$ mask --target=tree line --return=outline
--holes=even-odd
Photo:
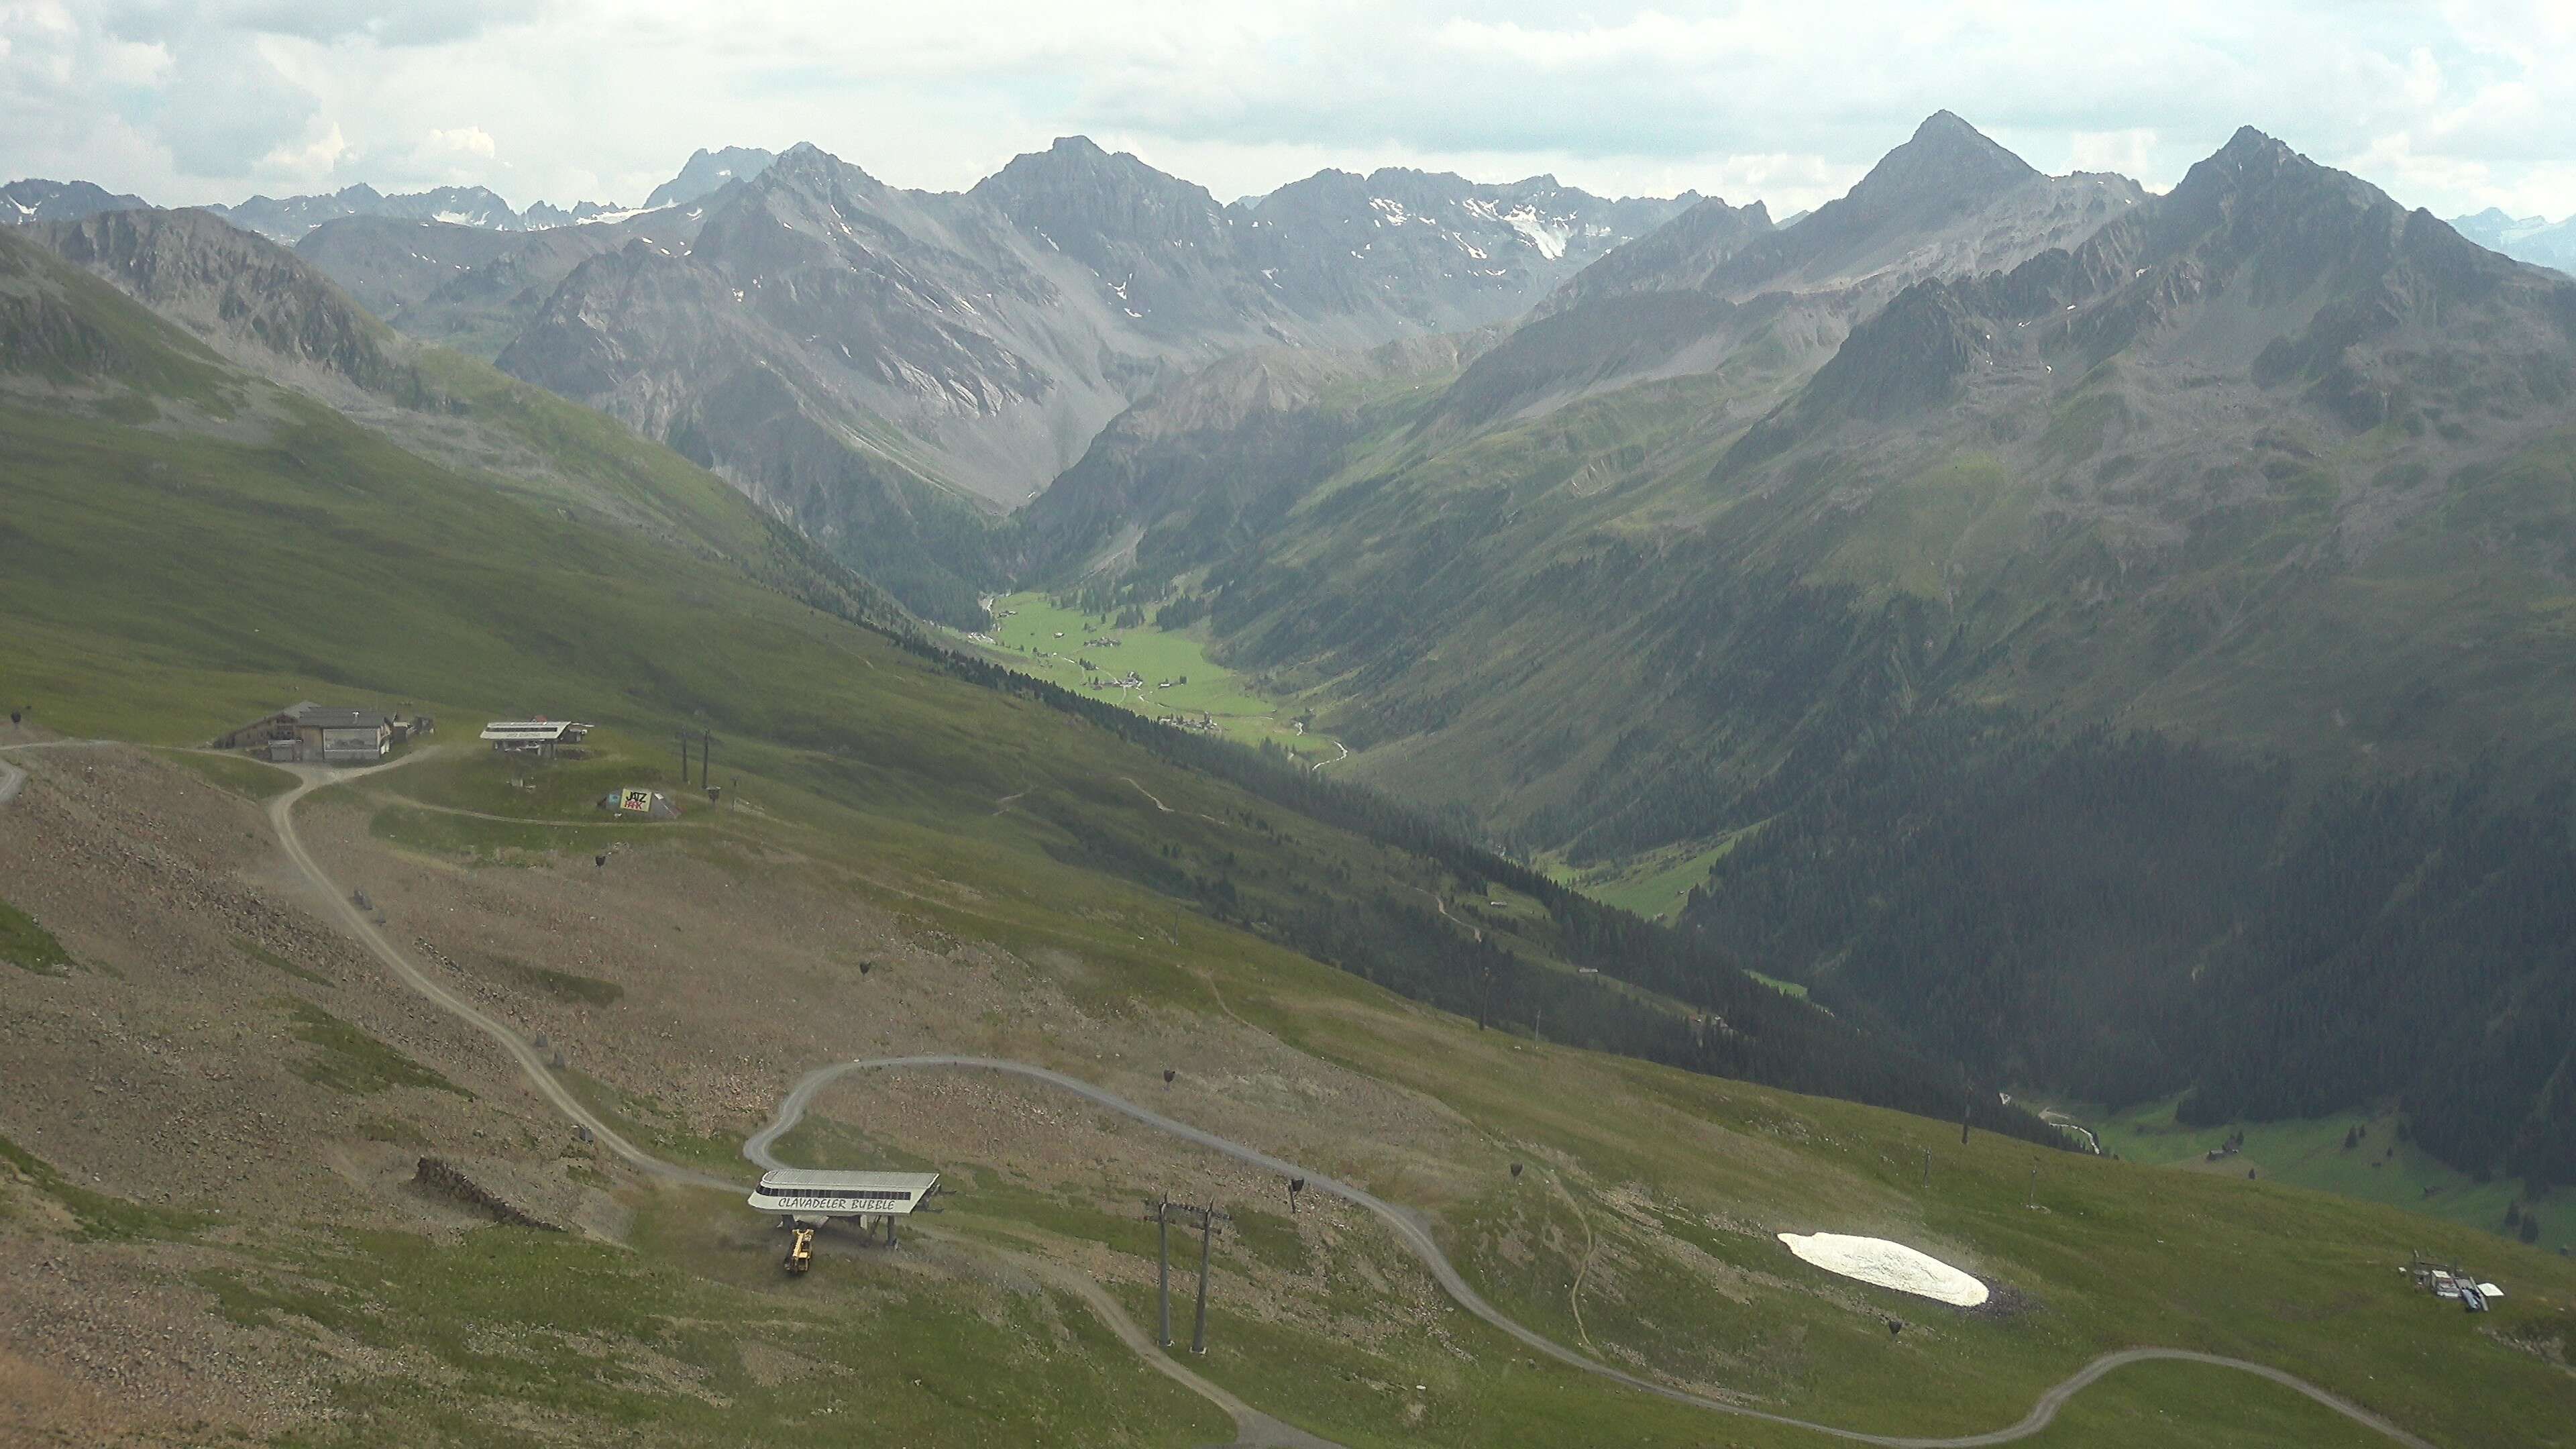
[[[2063,1146],[2057,1130],[1999,1101],[1993,1085],[1888,1038],[1875,1036],[1750,978],[1713,940],[1664,927],[1593,900],[1375,790],[1316,774],[1270,743],[1259,749],[1165,728],[1130,712],[904,630],[889,637],[954,677],[1046,704],[1171,762],[1222,780],[1295,815],[1396,848],[1474,886],[1501,885],[1541,903],[1557,966],[1473,933],[1407,892],[1352,882],[1332,891],[1252,883],[1240,872],[1190,868],[1069,808],[1037,807],[1077,842],[1083,863],[1193,901],[1201,911],[1410,997],[1497,1028],[1706,1073],[1954,1120],[2039,1143]],[[1611,982],[1671,999],[1670,1006]],[[1591,967],[1599,979],[1565,969]]]

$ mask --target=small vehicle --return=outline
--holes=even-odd
[[[803,1274],[810,1269],[812,1262],[812,1244],[815,1233],[815,1228],[799,1224],[794,1227],[791,1241],[781,1266],[790,1274]]]

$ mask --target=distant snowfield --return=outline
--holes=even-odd
[[[1883,1239],[1823,1233],[1802,1236],[1782,1232],[1778,1237],[1800,1259],[1846,1277],[1964,1307],[1980,1306],[1990,1296],[1987,1286],[1976,1277],[1910,1247]]]

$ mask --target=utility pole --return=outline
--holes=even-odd
[[[702,731],[703,736],[700,760],[700,785],[705,786],[712,786],[712,777],[711,773],[713,736],[711,731]]]
[[[679,774],[679,784],[685,788],[689,779],[689,742],[685,731],[677,735],[680,765]]]
[[[1214,1219],[1214,1212],[1210,1211],[1201,1214],[1202,1238],[1202,1252],[1199,1274],[1192,1351],[1194,1355],[1205,1356],[1206,1350],[1207,1299]]]
[[[1158,1300],[1160,1345],[1167,1349],[1172,1346],[1169,1297],[1168,1218],[1169,1202],[1167,1198],[1157,1203],[1155,1216],[1158,1229]]]
[[[1173,1202],[1165,1194],[1144,1201],[1148,1218],[1158,1225],[1158,1325],[1163,1347],[1172,1347],[1169,1295],[1169,1253],[1168,1230],[1170,1215],[1177,1213],[1196,1218],[1203,1234],[1191,1353],[1204,1356],[1206,1349],[1207,1298],[1211,1267],[1213,1235],[1219,1223],[1232,1221],[1229,1214],[1215,1206]]]
[[[1928,1146],[1922,1149],[1922,1187],[1928,1191],[1929,1183],[1930,1156]]]

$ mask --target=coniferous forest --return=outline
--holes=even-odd
[[[2091,734],[2050,742],[1959,712],[1925,719],[1875,742],[1863,760],[1744,838],[1685,910],[1687,929],[1729,952],[1809,981],[1817,1000],[1999,1079],[2047,1086],[2117,1107],[2187,1091],[2179,1115],[2194,1123],[2320,1115],[2366,1102],[2402,1108],[2424,1148],[2466,1172],[2524,1175],[2536,1188],[2576,1182],[2576,845],[2567,786],[2532,791],[2501,771],[2305,788],[2288,769],[2230,761],[2150,735]]]

